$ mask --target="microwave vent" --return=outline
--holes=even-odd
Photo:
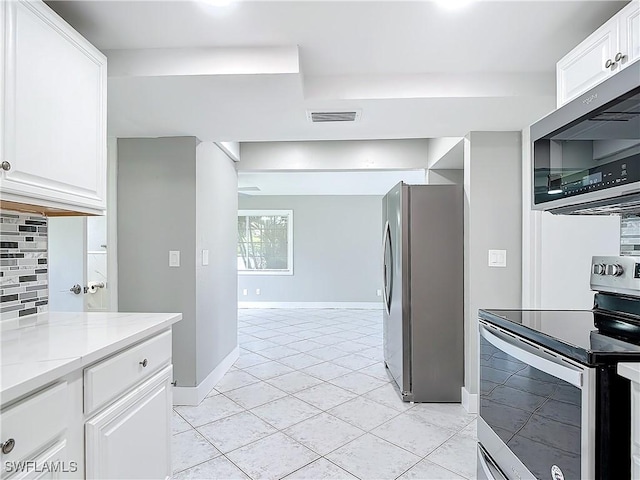
[[[628,195],[602,200],[579,205],[572,205],[549,210],[553,214],[576,215],[640,215],[640,193],[637,193]]]

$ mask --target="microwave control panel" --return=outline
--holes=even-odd
[[[566,174],[561,177],[561,185],[562,195],[558,194],[558,198],[563,198],[622,185],[640,180],[640,153],[626,158],[608,163],[589,169],[589,170]]]

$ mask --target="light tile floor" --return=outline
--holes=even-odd
[[[410,404],[402,402],[384,367],[382,347],[382,312],[378,310],[334,309],[252,309],[239,311],[240,358],[205,400],[198,407],[182,406],[174,408],[173,427],[173,479],[470,479],[475,479],[476,449],[476,420],[458,404]]]

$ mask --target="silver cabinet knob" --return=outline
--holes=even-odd
[[[625,59],[626,57],[627,56],[620,52],[618,52],[615,57],[615,62],[619,62]]]
[[[142,361],[138,363],[144,368],[148,365],[148,362],[146,358]]]
[[[83,291],[82,287],[78,284],[76,284],[70,288],[70,291],[75,294],[77,295],[81,293]]]
[[[610,69],[608,68],[613,68],[616,64],[617,63],[611,60],[612,59],[607,59],[607,61],[605,63],[605,68]]]
[[[11,438],[9,439],[3,443],[2,442],[1,450],[3,454],[8,454],[14,449],[15,445],[15,439]]]
[[[11,169],[11,165],[10,162],[6,161],[2,161],[0,164],[0,168],[5,171],[9,171]]]

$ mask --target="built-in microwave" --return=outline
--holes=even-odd
[[[531,126],[531,135],[533,162],[533,174],[532,205],[534,209],[568,214],[640,213],[640,61],[627,67],[581,96],[566,104]]]

